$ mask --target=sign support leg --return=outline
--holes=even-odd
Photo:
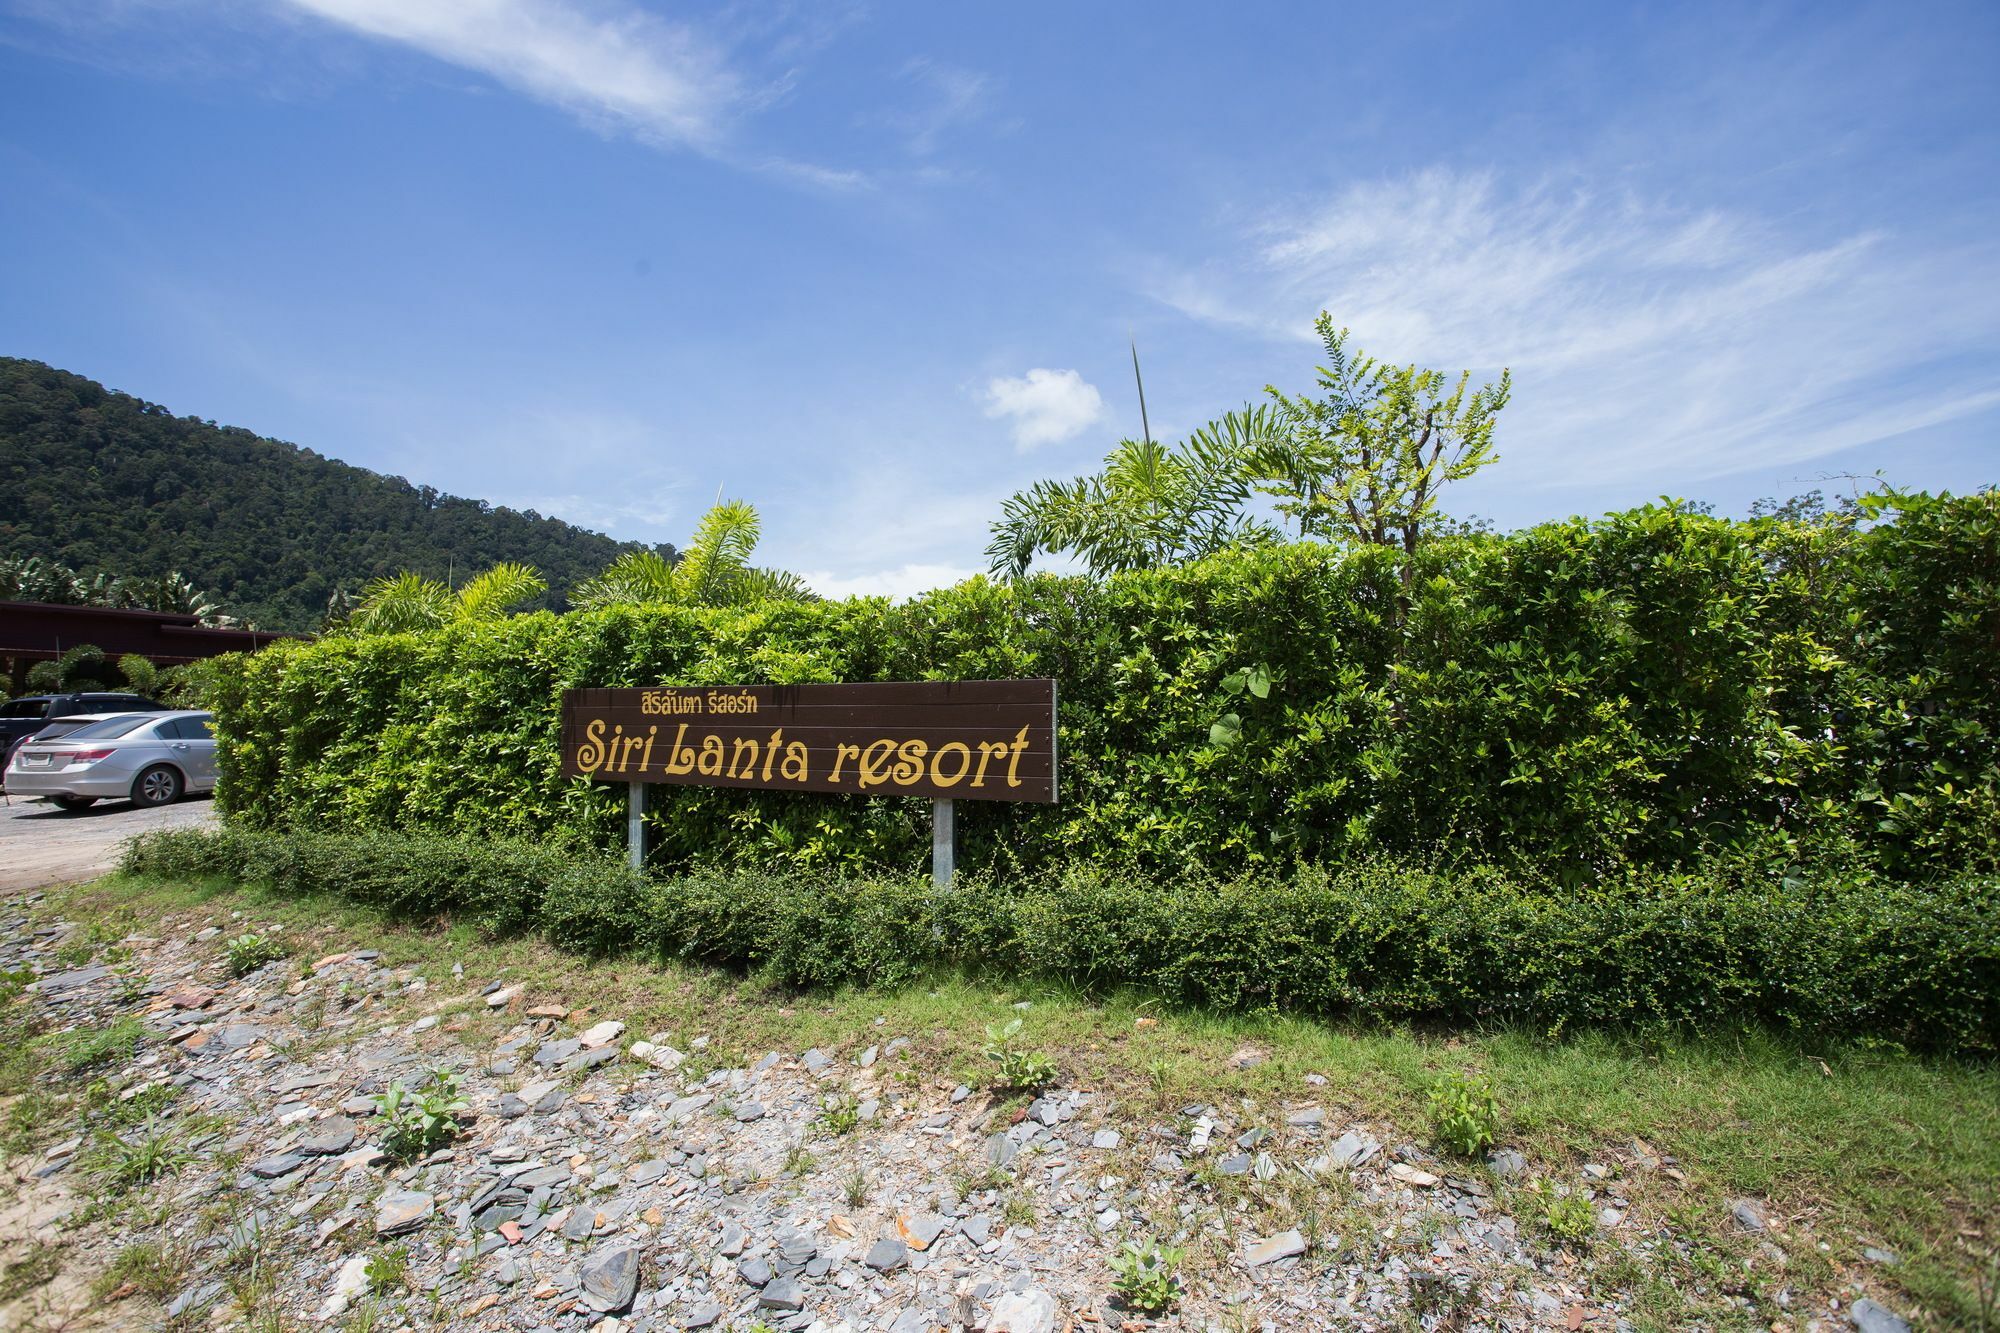
[[[955,857],[955,834],[953,801],[945,798],[933,798],[933,885],[939,889],[949,888],[953,877]]]
[[[645,838],[643,822],[646,801],[645,796],[646,785],[641,782],[629,782],[628,787],[628,865],[633,871],[643,872],[645,861]]]

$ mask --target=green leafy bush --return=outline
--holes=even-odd
[[[1702,1029],[1757,1024],[1803,1033],[1847,1033],[1924,1048],[1994,1051],[2000,1022],[2000,881],[1971,873],[1916,886],[1861,863],[1797,865],[1778,847],[1685,869],[1624,868],[1583,887],[1506,870],[1375,858],[1279,873],[1161,878],[1083,867],[1006,886],[974,875],[942,894],[922,880],[708,870],[677,878],[646,879],[611,861],[507,843],[230,829],[162,831],[134,840],[126,870],[192,880],[221,875],[305,894],[345,895],[403,910],[539,928],[569,948],[623,950],[757,971],[783,986],[897,985],[946,966],[1055,979],[1097,992],[1139,986],[1176,1003],[1223,1009],[1525,1023],[1550,1032],[1578,1025]],[[455,866],[455,877],[426,878],[436,864]],[[825,935],[808,941],[787,935],[809,928]],[[386,891],[407,870],[411,888]]]
[[[1429,1092],[1429,1108],[1434,1132],[1445,1147],[1462,1157],[1473,1158],[1485,1152],[1496,1140],[1498,1129],[1498,1110],[1490,1082],[1482,1077],[1455,1071],[1438,1080]]]
[[[1400,553],[1293,543],[1102,580],[1040,576],[1005,585],[976,579],[894,605],[881,598],[726,609],[651,607],[523,616],[423,633],[280,643],[214,671],[222,803],[234,819],[267,827],[444,832],[618,846],[623,832],[624,792],[562,777],[558,744],[560,695],[570,686],[1054,676],[1060,683],[1061,805],[962,804],[960,868],[1042,872],[1083,863],[1175,876],[1190,868],[1221,874],[1447,846],[1471,861],[1544,867],[1570,885],[1587,885],[1630,864],[1670,867],[1779,837],[1800,848],[1851,843],[1908,879],[2000,864],[2000,495],[1884,497],[1874,525],[1769,517],[1736,523],[1672,505],[1425,545],[1405,587]],[[656,787],[650,834],[658,869],[918,870],[929,850],[925,801]],[[828,966],[808,942],[796,965]],[[1214,732],[1222,699],[1235,721]]]

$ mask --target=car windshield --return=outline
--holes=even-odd
[[[80,728],[70,733],[62,739],[73,741],[80,740],[107,739],[122,737],[157,720],[149,714],[106,719]]]

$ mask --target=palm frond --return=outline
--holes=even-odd
[[[588,609],[610,606],[670,603],[677,600],[675,566],[654,550],[627,552],[601,573],[578,584],[571,592],[570,600],[576,607]]]
[[[675,585],[681,601],[699,604],[714,604],[725,599],[730,585],[744,571],[761,535],[761,523],[755,508],[743,501],[725,501],[711,508],[701,519],[690,545],[675,569]]]
[[[462,622],[498,619],[518,605],[541,595],[546,589],[546,583],[533,568],[518,563],[502,562],[474,577],[458,590],[452,618]]]
[[[405,571],[391,577],[374,580],[363,589],[361,601],[349,622],[354,628],[365,633],[399,633],[435,628],[446,622],[453,602],[452,593],[442,582],[426,578],[412,571]]]

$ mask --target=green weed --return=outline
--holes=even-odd
[[[1433,1129],[1440,1143],[1461,1157],[1477,1158],[1494,1144],[1498,1129],[1498,1109],[1490,1083],[1486,1078],[1455,1071],[1439,1079],[1429,1093],[1429,1109]]]
[[[1180,1297],[1179,1269],[1185,1258],[1185,1249],[1161,1245],[1157,1238],[1149,1237],[1141,1241],[1127,1241],[1109,1262],[1114,1275],[1113,1287],[1129,1307],[1154,1316],[1165,1313]]]

